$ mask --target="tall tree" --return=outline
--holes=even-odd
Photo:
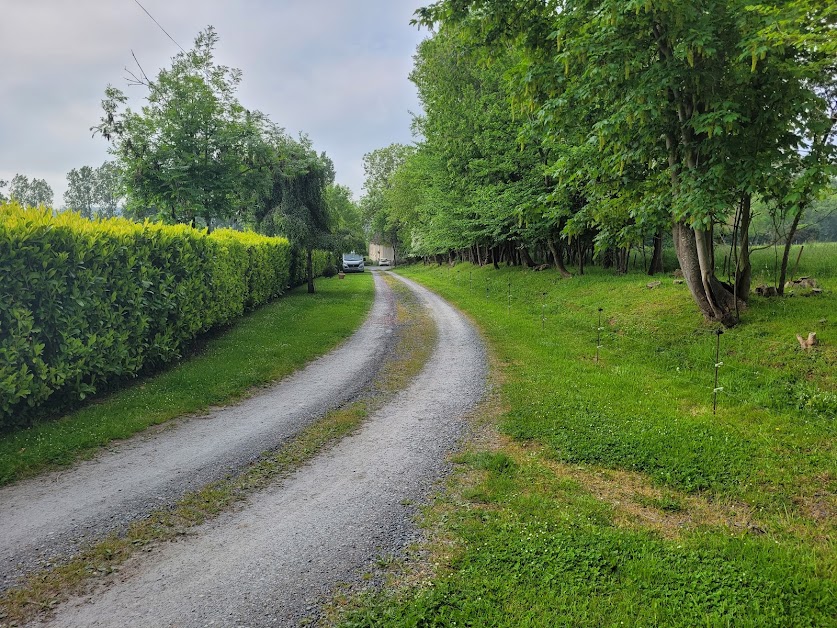
[[[401,252],[401,240],[403,236],[403,224],[397,220],[391,220],[386,195],[392,186],[392,177],[398,169],[415,150],[412,146],[395,143],[386,147],[378,149],[364,155],[363,160],[365,177],[364,182],[365,194],[359,202],[372,240],[392,245],[397,259]]]
[[[119,212],[119,204],[123,197],[123,189],[122,176],[118,166],[115,161],[105,161],[95,172],[93,183],[93,198],[99,217],[104,218],[114,217]]]
[[[44,179],[33,178],[30,180],[26,175],[16,174],[12,179],[9,185],[9,195],[11,200],[19,203],[24,206],[33,207],[44,206],[51,207],[54,199],[54,194],[52,189]]]
[[[269,165],[257,161],[264,152],[262,145],[263,127],[268,123],[262,114],[245,110],[236,98],[236,91],[241,80],[241,71],[215,64],[214,50],[219,38],[213,27],[208,27],[196,37],[193,48],[174,57],[170,68],[161,70],[154,81],[142,74],[134,81],[147,89],[147,104],[138,112],[123,108],[127,99],[121,91],[109,85],[103,105],[103,118],[95,130],[112,143],[111,150],[124,177],[124,185],[132,204],[160,208],[164,220],[195,224],[199,217],[207,226],[234,217],[250,200],[253,172],[269,180]]]
[[[89,166],[83,166],[78,169],[72,169],[67,175],[67,189],[64,194],[64,202],[68,209],[74,210],[78,212],[84,217],[89,219],[93,218],[95,201],[94,191],[96,174],[93,168]]]
[[[333,241],[335,249],[341,252],[356,251],[366,251],[366,246],[362,215],[359,207],[353,199],[351,190],[346,186],[331,182],[327,185],[325,191],[325,201],[330,217],[333,233]]]

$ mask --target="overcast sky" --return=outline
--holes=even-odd
[[[410,143],[410,113],[420,110],[414,87],[407,78],[417,43],[427,34],[408,23],[415,9],[428,2],[416,0],[139,0],[179,45],[189,50],[199,30],[213,24],[221,38],[216,50],[216,62],[243,70],[239,98],[244,106],[262,111],[292,134],[307,133],[318,151],[325,151],[335,162],[338,180],[360,195],[363,181],[362,154],[394,142]],[[168,64],[179,49],[133,0],[0,0],[0,179],[9,180],[16,173],[46,179],[55,193],[54,206],[62,206],[68,170],[85,165],[98,166],[108,158],[106,141],[88,130],[99,121],[104,90],[109,82],[132,96],[132,108],[137,109],[145,92],[140,87],[127,87],[125,67],[134,68],[133,50],[149,77]]]

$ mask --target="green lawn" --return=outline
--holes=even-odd
[[[753,300],[740,325],[722,334],[717,414],[713,414],[716,327],[703,322],[686,288],[663,276],[660,288],[647,289],[648,277],[638,273],[622,277],[596,269],[582,277],[562,281],[556,273],[487,268],[416,266],[400,271],[442,294],[469,314],[481,328],[497,363],[499,445],[460,455],[449,497],[427,513],[437,541],[430,561],[438,563],[434,579],[367,599],[346,620],[347,625],[603,626],[640,625],[837,626],[837,452],[835,437],[837,390],[837,246],[807,247],[796,274],[813,274],[827,290],[819,296]],[[803,353],[794,336],[816,331],[821,345]],[[602,315],[599,362],[596,353],[599,307]]]
[[[57,420],[0,436],[0,485],[54,466],[67,464],[116,439],[125,438],[154,425],[185,415],[204,411],[211,406],[227,404],[246,395],[254,387],[282,378],[347,338],[363,321],[373,301],[374,288],[370,274],[317,280],[315,295],[308,295],[304,286],[244,317],[231,328],[209,339],[197,354],[156,375],[138,380],[135,384],[111,394]]]

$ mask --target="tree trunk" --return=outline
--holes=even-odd
[[[735,287],[736,295],[740,300],[746,303],[749,297],[752,271],[750,258],[749,239],[749,230],[751,219],[751,194],[746,194],[742,197],[739,228],[739,252],[736,262]]]
[[[627,274],[629,269],[629,265],[631,249],[630,244],[628,247],[620,250],[617,258],[618,260],[618,272],[621,274]]]
[[[498,256],[498,247],[496,246],[492,246],[491,249],[491,256],[494,269],[500,270],[499,269]]]
[[[659,228],[653,236],[653,249],[651,261],[647,273],[648,275],[652,276],[658,273],[664,272],[663,263],[663,233],[662,228]]]
[[[577,252],[578,260],[578,275],[584,275],[584,259],[585,253],[584,248],[582,245],[581,238],[577,238],[576,243]]]
[[[735,297],[717,279],[711,266],[711,240],[707,231],[694,230],[684,223],[676,222],[673,227],[673,235],[676,252],[685,281],[700,310],[707,319],[717,321],[728,327],[735,325],[738,321],[735,315]]]
[[[797,211],[788,233],[784,247],[777,290],[780,297],[784,292],[784,285],[786,281],[787,268],[791,246],[803,214],[804,212],[804,205],[800,205]]]
[[[525,245],[522,245],[520,249],[521,254],[524,260],[527,267],[532,268],[536,266],[535,262],[532,259]]]
[[[307,248],[306,253],[306,264],[307,286],[307,290],[309,294],[315,293],[313,271],[313,248]]]
[[[560,243],[557,245],[552,237],[548,237],[547,242],[548,246],[553,258],[553,262],[555,267],[564,278],[571,278],[572,274],[567,270],[564,264],[562,255],[559,249]]]

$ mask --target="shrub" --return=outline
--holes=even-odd
[[[211,234],[182,225],[138,224],[120,218],[92,222],[70,212],[53,216],[48,209],[24,209],[14,203],[0,206],[0,429],[32,423],[36,408],[47,402],[58,405],[83,399],[111,382],[180,357],[185,346],[200,333],[233,320],[245,311],[281,294],[289,284],[291,248],[287,240],[221,229]]]

